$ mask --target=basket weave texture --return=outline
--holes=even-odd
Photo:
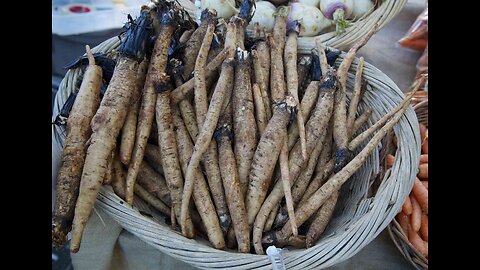
[[[410,244],[408,238],[397,221],[394,218],[391,223],[388,225],[387,229],[392,240],[397,248],[408,262],[412,264],[416,269],[428,269],[428,259],[426,258]],[[415,98],[415,96],[412,100],[412,104],[416,114],[418,118],[419,123],[424,124],[428,129],[428,97],[424,96],[426,97]]]
[[[409,0],[384,0],[375,10],[363,17],[357,20],[349,26],[343,34],[337,35],[335,31],[321,34],[313,37],[298,37],[298,49],[299,53],[309,53],[312,48],[316,48],[315,39],[320,39],[324,45],[342,50],[346,50],[366,35],[375,25],[378,21],[379,25],[377,31],[379,30],[391,21],[403,8],[408,1]],[[197,8],[193,2],[189,0],[178,0],[179,4],[194,18],[196,13]]]
[[[344,184],[331,221],[317,244],[309,249],[298,249],[288,248],[282,253],[286,269],[322,269],[343,261],[353,256],[380,234],[390,223],[403,204],[413,185],[420,154],[420,137],[417,117],[413,109],[409,108],[393,130],[398,139],[399,150],[398,157],[392,167],[385,175],[375,193],[371,195],[370,188],[379,172],[380,164],[379,152],[381,145],[369,156],[362,167]],[[210,246],[208,242],[202,239],[188,239],[169,227],[161,216],[148,217],[141,214],[140,210],[147,205],[136,197],[132,208],[113,192],[109,186],[103,186],[98,194],[95,207],[99,207],[107,213],[125,229],[162,252],[199,268],[208,269],[273,269],[267,255],[242,254],[231,250],[217,250]],[[391,79],[369,63],[365,62],[363,75],[369,85],[359,106],[359,114],[368,108],[374,110],[368,122],[369,126],[401,102],[404,95]],[[53,117],[57,115],[69,95],[74,89],[75,83],[83,71],[78,68],[67,72],[61,83],[54,102]],[[119,39],[114,37],[91,49],[93,53],[101,52],[106,53],[119,47]],[[52,125],[52,143],[54,147],[62,148],[65,132],[63,127]],[[349,72],[347,82],[347,93],[349,101],[353,86],[358,59],[354,59]],[[344,56],[343,52],[335,64],[337,68]],[[359,132],[366,128],[362,127]]]

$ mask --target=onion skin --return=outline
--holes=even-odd
[[[290,2],[296,2],[304,4],[309,6],[313,6],[319,8],[320,2],[320,0],[294,0]]]
[[[333,13],[338,9],[343,9],[345,12],[347,9],[344,3],[340,2],[336,2],[338,3],[335,3],[326,7],[325,9],[322,9],[322,12],[326,18],[331,19],[333,19]]]
[[[274,22],[274,18],[273,14],[276,12],[276,8],[271,2],[267,1],[260,1],[256,3],[256,7],[255,12],[250,22],[250,27],[254,27],[252,26],[257,22],[259,23],[260,29],[264,29],[269,32],[273,31]]]
[[[233,0],[202,0],[201,3],[201,9],[204,10],[207,8],[211,9],[215,9],[217,13],[217,16],[220,17],[227,19],[231,17],[237,13],[237,11],[235,8],[235,1]]]
[[[345,3],[347,7],[348,8],[352,10],[351,14],[347,18],[356,20],[360,18],[366,14],[374,10],[374,2],[371,0],[346,0]]]
[[[317,8],[300,3],[296,2],[291,2],[289,5],[289,13],[287,19],[287,26],[292,24],[293,21],[298,20],[301,24],[299,36],[315,36],[322,32],[325,29],[334,24],[333,22],[325,17],[321,11]]]
[[[347,0],[324,0],[320,2],[320,9],[326,18],[333,20],[336,26],[336,34],[340,34],[344,33],[346,28],[350,25],[350,21],[345,20],[350,17],[352,13],[352,8],[351,4],[349,7],[350,2]]]

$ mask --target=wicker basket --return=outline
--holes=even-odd
[[[390,224],[389,223],[388,230],[389,234],[395,245],[405,258],[409,262],[417,269],[428,269],[428,259],[426,258],[412,246],[408,240],[408,238],[397,221],[394,218]],[[412,100],[413,107],[418,117],[418,121],[428,127],[428,98],[426,95],[419,97],[414,97]]]
[[[385,176],[375,194],[370,197],[369,193],[370,185],[379,171],[380,161],[379,155],[380,145],[367,159],[363,167],[345,183],[332,219],[323,236],[316,245],[308,249],[285,249],[281,252],[286,269],[319,269],[331,266],[352,257],[382,232],[390,223],[400,208],[413,185],[416,171],[414,169],[419,162],[420,140],[418,121],[413,109],[409,108],[394,129],[399,142],[400,154],[393,167]],[[187,239],[164,223],[164,219],[142,215],[135,203],[133,208],[116,196],[109,187],[103,186],[99,192],[96,205],[107,213],[124,228],[164,253],[197,267],[207,269],[271,269],[272,265],[267,255],[242,254],[235,251],[217,250],[210,246],[208,242],[202,239]],[[401,102],[404,95],[391,79],[369,63],[364,64],[364,76],[370,85],[364,95],[364,99],[359,105],[359,113],[363,112],[366,108],[372,108],[373,112],[369,125],[376,121],[388,111]],[[54,101],[53,118],[57,114],[71,92],[76,80],[82,71],[77,69],[68,71],[60,86]],[[116,36],[92,49],[92,52],[108,52],[118,47],[120,41]],[[53,126],[52,142],[55,147],[61,147],[64,139],[64,131],[63,127]],[[352,89],[358,60],[356,58],[348,75],[347,88]],[[344,55],[343,53],[336,63],[337,68]]]
[[[349,26],[344,33],[340,35],[336,35],[335,31],[326,33],[313,37],[299,37],[298,42],[298,48],[300,53],[309,53],[312,48],[316,48],[315,40],[318,38],[327,46],[336,48],[342,50],[346,50],[366,35],[378,21],[380,23],[377,31],[379,30],[393,19],[404,7],[408,0],[384,0],[375,10],[366,16],[360,18]],[[195,17],[197,8],[193,2],[189,0],[177,0],[191,16]]]
[[[423,124],[428,128],[428,97],[426,92],[422,91],[421,95],[417,95],[412,98],[412,102],[413,108],[415,111],[419,122]]]

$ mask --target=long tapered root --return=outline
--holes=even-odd
[[[293,202],[290,185],[291,186],[290,174],[288,166],[288,146],[286,141],[284,141],[280,154],[280,168],[283,187],[287,208],[290,219],[291,228],[294,235],[297,236],[298,234],[298,228],[296,222],[293,205]]]
[[[67,123],[66,130],[66,135],[61,160],[61,164],[57,176],[56,199],[52,223],[52,242],[53,246],[60,247],[64,245],[67,240],[67,235],[71,228],[72,223],[81,180],[82,171],[86,157],[85,144],[89,139],[92,132],[90,125],[91,120],[97,110],[100,103],[100,89],[102,81],[102,71],[101,67],[97,66],[87,44],[86,48],[89,59],[89,64],[86,69],[84,75],[81,85],[71,109]]]
[[[351,135],[355,119],[358,106],[360,99],[361,90],[362,86],[362,77],[364,62],[364,58],[360,56],[358,65],[356,70],[355,79],[354,85],[353,96],[351,99],[348,112],[347,121],[348,137],[352,136]]]
[[[376,131],[380,128],[394,115],[403,108],[404,105],[409,102],[410,98],[414,95],[416,91],[411,91],[407,97],[397,106],[386,114],[379,120],[373,125],[363,132],[358,135],[353,139],[349,142],[348,148],[352,151],[354,150],[363,142]]]
[[[410,104],[411,96],[406,98],[400,111],[397,112],[392,119],[380,129],[360,152],[346,165],[338,172],[328,179],[329,180],[309,198],[303,205],[296,209],[296,217],[297,225],[303,224],[319,207],[323,205],[330,195],[339,190],[344,183],[360,168],[382,139],[399,121]],[[291,227],[288,221],[281,230],[276,232],[276,239],[285,240],[292,234]]]
[[[86,47],[86,52],[88,59],[89,65],[95,65],[95,60],[93,55],[90,49],[89,45],[84,46]]]
[[[331,196],[325,204],[320,208],[309,229],[306,236],[306,248],[313,246],[315,243],[321,236],[328,224],[331,218],[335,208],[339,195],[339,190],[333,194]]]
[[[249,172],[248,186],[246,193],[246,201],[249,224],[252,225],[266,195],[272,179],[274,168],[281,151],[285,137],[284,131],[288,123],[290,116],[294,109],[295,104],[290,96],[290,101],[281,103],[276,106],[274,113],[260,139],[254,154],[251,168]]]
[[[93,133],[90,139],[90,145],[88,148],[83,169],[78,200],[75,209],[75,216],[73,221],[71,249],[72,252],[78,252],[83,232],[89,216],[94,204],[96,196],[102,183],[103,177],[105,175],[108,159],[115,147],[116,140],[126,116],[128,106],[130,106],[131,90],[134,86],[138,66],[139,62],[121,58],[117,65],[106,93],[103,98],[100,106],[92,120],[91,125]],[[132,78],[131,80],[124,80],[124,76]]]

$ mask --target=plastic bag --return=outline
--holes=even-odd
[[[406,35],[397,42],[402,46],[418,50],[425,50],[428,44],[428,3],[427,6],[422,13],[418,16],[416,20],[406,34]]]
[[[420,58],[419,58],[417,62],[416,67],[417,73],[416,71],[415,81],[418,81],[424,74],[428,75],[428,44],[427,42],[427,46],[424,51]],[[420,86],[419,90],[426,91],[428,91],[428,80],[427,78]]]
[[[427,46],[424,51],[420,58],[418,60],[416,65],[417,73],[424,73],[426,70],[428,73],[428,44],[427,42]]]

